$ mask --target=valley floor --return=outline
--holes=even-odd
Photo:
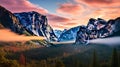
[[[79,45],[69,44],[65,45],[61,44],[48,47],[44,47],[42,46],[23,43],[5,43],[1,42],[0,45],[0,51],[1,49],[0,58],[0,67],[3,67],[1,66],[6,65],[6,67],[99,67],[119,67],[120,62],[120,46],[110,46],[102,44],[97,44]]]

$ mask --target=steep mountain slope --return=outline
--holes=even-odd
[[[58,38],[59,38],[63,31],[59,30],[54,30],[54,32],[57,37]]]
[[[5,28],[9,29],[14,32],[18,34],[23,34],[29,36],[36,36],[34,35],[38,36],[42,36],[46,37],[46,40],[38,41],[40,40],[30,41],[28,42],[31,43],[35,43],[39,44],[38,43],[42,45],[47,45],[45,46],[49,45],[48,42],[49,41],[56,41],[57,39],[57,38],[54,33],[53,30],[48,23],[47,20],[46,16],[45,16],[33,11],[31,12],[16,13],[14,14],[12,13],[8,10],[1,6],[0,7],[0,29],[7,29]]]
[[[21,34],[22,34],[24,30],[20,24],[18,19],[9,11],[4,8],[5,7],[0,6],[0,27],[2,28],[6,28],[10,29],[15,32]]]
[[[57,38],[53,31],[53,30],[48,23],[46,16],[45,16],[34,11],[30,12],[26,12],[18,13],[13,14],[17,17],[18,17],[19,20],[21,24],[29,33],[34,34],[38,36],[42,36],[47,37],[45,38],[49,41],[57,41]]]
[[[93,18],[89,20],[87,27],[84,27],[80,28],[78,32],[77,33],[76,40],[76,44],[78,44],[82,43],[83,44],[88,43],[89,40],[99,38],[103,38],[108,37],[114,35],[115,37],[115,34],[120,35],[118,32],[120,31],[120,18],[117,18],[114,20],[105,21],[105,20],[99,18],[97,19],[93,19]]]
[[[46,37],[47,42],[48,41],[56,41],[57,39],[57,38],[54,33],[53,30],[48,23],[46,16],[45,16],[34,11],[28,12],[16,13],[14,14],[9,11],[3,7],[1,5],[0,8],[0,28],[6,28],[10,29],[14,32],[20,34],[24,34],[32,36],[33,35],[39,36],[43,36]]]
[[[62,33],[58,39],[58,41],[66,41],[75,40],[76,38],[77,31],[79,30],[80,26],[76,26],[78,27],[74,27]]]

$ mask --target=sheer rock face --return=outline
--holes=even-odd
[[[34,11],[29,12],[15,13],[14,14],[9,11],[3,7],[1,5],[0,7],[0,28],[6,28],[10,29],[14,32],[20,34],[24,34],[25,31],[31,35],[42,36],[46,37],[46,40],[51,41],[56,41],[57,39],[57,38],[54,33],[53,30],[48,23],[46,16],[45,16]]]
[[[76,44],[78,44],[82,43],[83,44],[88,43],[88,41],[92,39],[103,38],[108,37],[114,34],[119,31],[120,31],[120,18],[118,18],[114,20],[109,20],[108,22],[104,20],[99,18],[97,19],[93,19],[92,17],[89,21],[87,26],[85,27],[81,27],[77,33],[76,40]]]
[[[45,16],[34,11],[30,12],[26,12],[18,13],[13,14],[17,17],[18,17],[19,20],[23,27],[27,29],[29,32],[34,34],[38,36],[42,36],[47,37],[45,38],[49,41],[57,41],[57,38],[53,31],[53,30],[49,24],[48,25],[48,21],[46,17],[47,16]]]
[[[76,40],[77,33],[80,27],[81,26],[76,26],[78,27],[74,27],[68,30],[64,30],[61,34],[58,39],[58,41],[67,41]]]

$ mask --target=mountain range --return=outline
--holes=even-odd
[[[116,35],[118,36],[120,35],[119,30],[120,32],[120,17],[119,17],[115,19],[110,19],[109,21],[105,21],[105,20],[100,18],[96,19],[93,18],[89,19],[87,26],[78,26],[71,28],[67,30],[65,29],[64,31],[58,30],[54,30],[48,23],[47,17],[46,16],[34,11],[29,12],[13,13],[8,10],[5,8],[1,6],[0,7],[0,29],[5,28],[7,28],[16,33],[20,34],[24,34],[30,36],[43,36],[47,39],[44,39],[49,42],[54,41],[60,42],[65,41],[69,41],[74,40],[76,44],[80,44],[79,43],[83,44],[88,43],[88,41],[92,39],[103,38],[107,37],[116,36]]]
[[[104,38],[112,36],[119,36],[120,35],[119,31],[120,33],[120,17],[117,17],[119,18],[108,20],[110,21],[106,21],[100,18],[96,19],[91,18],[88,23],[88,25],[83,27],[82,25],[77,33],[76,41],[75,42],[79,44],[81,43],[82,44],[89,42],[89,40],[100,38]]]

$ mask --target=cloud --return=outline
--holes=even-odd
[[[92,18],[102,18],[106,20],[111,19],[113,19],[120,16],[119,13],[120,15],[120,0],[72,0],[72,1],[61,4],[59,4],[57,10],[56,8],[56,13],[53,14],[49,13],[49,11],[45,9],[40,6],[33,4],[27,0],[10,0],[12,1],[5,0],[1,0],[0,2],[0,6],[1,5],[9,10],[13,12],[19,12],[32,11],[36,11],[42,14],[44,14],[48,17],[48,21],[50,25],[54,28],[58,29],[62,29],[67,28],[67,29],[73,27],[77,25],[77,26],[80,25],[85,25],[87,24],[89,19]]]
[[[60,25],[64,23],[69,22],[71,19],[61,16],[54,14],[50,14],[49,11],[41,7],[30,2],[28,1],[30,0],[10,0],[12,1],[5,0],[1,0],[0,2],[0,6],[1,5],[7,9],[14,13],[22,12],[35,11],[36,11],[47,16],[49,24],[53,27],[56,28],[56,27],[59,23]],[[65,26],[64,28],[66,28]]]
[[[61,16],[54,14],[49,14],[47,15],[48,21],[48,22],[53,28],[54,29],[64,29],[69,27],[65,27],[68,25],[65,26],[65,24],[71,22],[72,20],[73,19]]]
[[[63,25],[54,25],[55,29],[57,29],[61,30],[70,28],[70,27]]]
[[[83,2],[92,3],[103,3],[104,4],[105,3],[110,4],[108,3],[113,3],[113,0],[75,0],[78,2],[85,1]]]
[[[90,40],[90,43],[103,44],[107,45],[112,46],[120,45],[120,37],[109,37],[111,38],[98,39]]]
[[[1,0],[0,2],[0,6],[1,5],[9,10],[13,12],[19,12],[32,11],[36,11],[41,13],[44,14],[48,13],[49,12],[45,9],[41,7],[31,3],[31,2],[28,1],[30,0],[9,0],[11,1],[5,0]]]
[[[78,3],[84,3],[89,5],[90,6],[102,7],[109,6],[109,7],[112,6],[120,6],[120,0],[74,0]],[[109,5],[108,6],[108,4],[109,4]]]
[[[75,19],[70,21],[72,22],[69,22],[68,25],[67,24],[66,22],[66,25],[64,24],[66,26],[67,26],[72,25],[70,26],[72,27],[76,25],[85,25],[87,24],[89,19],[92,18],[102,18],[106,20],[112,19],[116,18],[120,16],[119,13],[120,15],[120,0],[74,0],[73,4],[72,2],[70,2],[64,3],[59,5],[58,9],[56,10],[58,14],[62,14],[62,15],[67,17],[70,18]]]
[[[70,15],[77,15],[82,12],[83,12],[83,8],[78,4],[66,3],[62,4],[60,4],[58,9],[57,10],[58,13]]]
[[[0,41],[5,42],[12,42],[16,41],[20,42],[24,41],[37,40],[41,40],[45,39],[45,38],[41,36],[37,37],[39,36],[31,36],[19,35],[7,29],[0,29]]]
[[[49,20],[55,22],[64,22],[72,20],[71,19],[64,17],[53,14],[49,14],[47,15]]]

